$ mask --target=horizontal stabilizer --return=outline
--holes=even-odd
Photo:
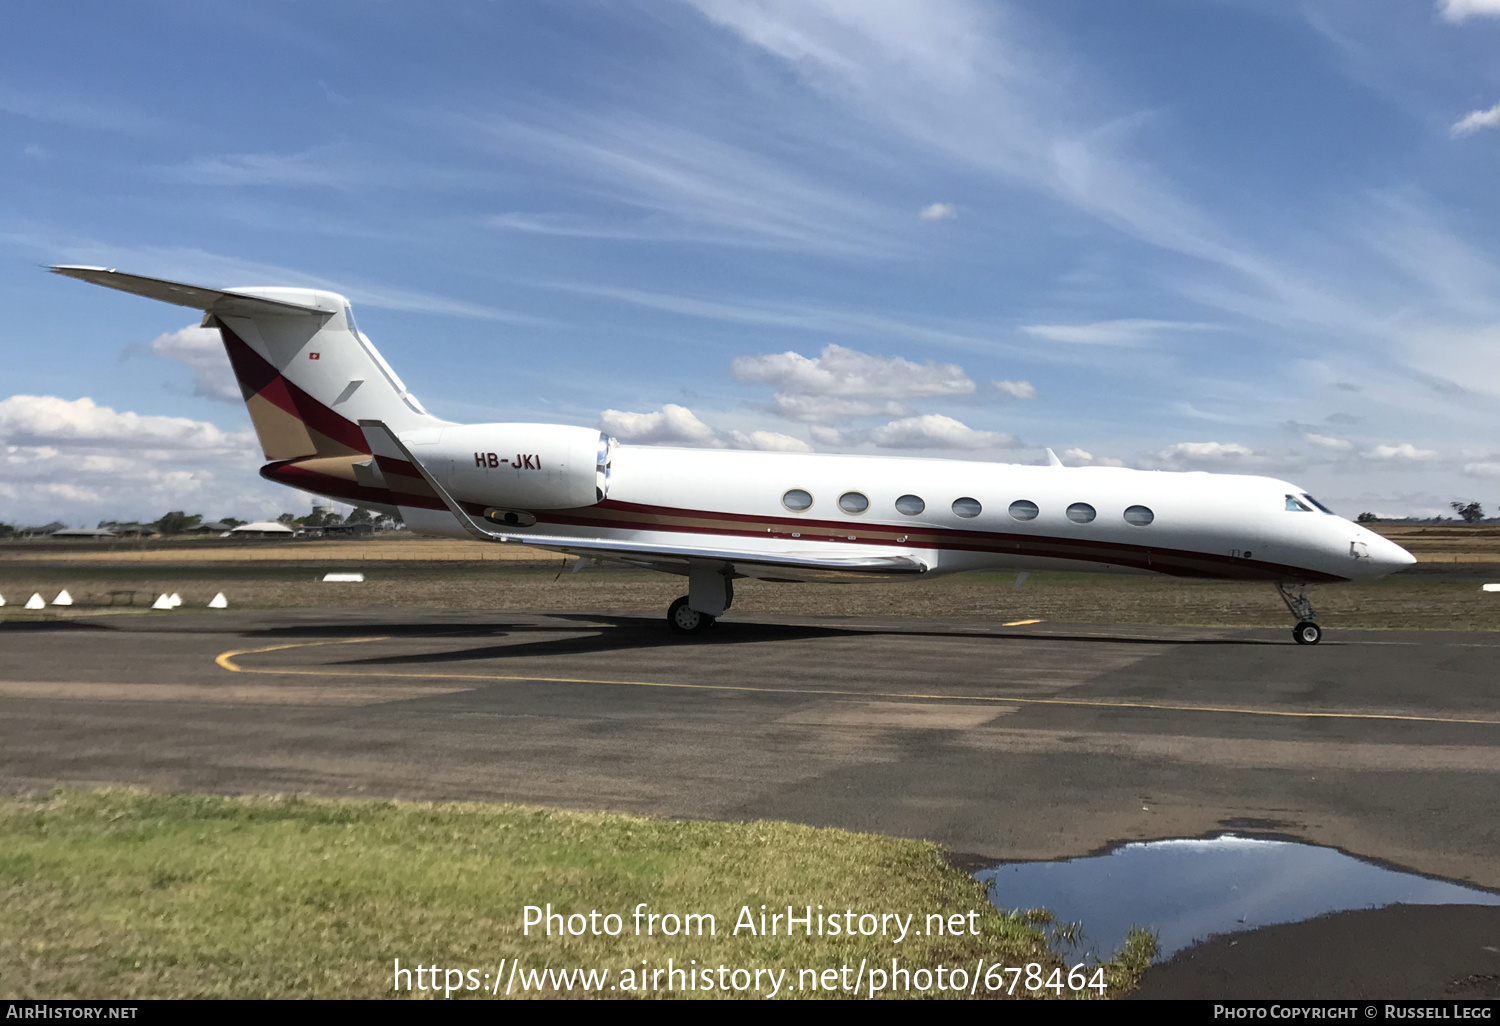
[[[53,266],[48,269],[58,274],[172,304],[228,316],[254,316],[258,314],[329,314],[336,311],[336,307],[329,308],[247,294],[231,290],[220,290],[120,272],[103,268],[80,266]]]

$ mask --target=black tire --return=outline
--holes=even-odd
[[[1322,631],[1318,624],[1311,621],[1302,621],[1295,626],[1292,633],[1297,644],[1304,645],[1317,645],[1321,639]]]
[[[690,607],[688,596],[681,596],[669,606],[666,616],[669,627],[676,633],[684,635],[700,635],[716,622],[714,617],[694,610]]]

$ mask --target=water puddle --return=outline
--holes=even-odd
[[[1125,845],[1105,855],[1062,861],[1004,864],[979,871],[974,876],[990,884],[990,901],[1002,910],[1047,908],[1062,922],[1080,924],[1080,935],[1058,945],[1069,957],[1108,958],[1122,946],[1131,927],[1137,924],[1157,934],[1160,960],[1213,935],[1314,918],[1327,913],[1400,904],[1465,904],[1500,905],[1500,895],[1445,881],[1384,868],[1328,848],[1287,841],[1226,835],[1209,839],[1178,839]]]

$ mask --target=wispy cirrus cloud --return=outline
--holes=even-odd
[[[289,267],[247,260],[190,247],[157,247],[123,246],[90,239],[62,238],[15,232],[0,234],[0,239],[43,253],[47,262],[72,263],[117,267],[134,273],[219,288],[255,285],[278,285],[324,289],[342,294],[352,302],[386,309],[468,318],[534,327],[557,327],[559,322],[451,297],[351,278],[333,279]]]
[[[63,125],[75,128],[99,130],[131,136],[150,136],[159,134],[166,130],[167,124],[163,119],[140,111],[111,98],[96,96],[81,98],[64,94],[0,85],[0,112],[38,121]]]
[[[1215,324],[1145,319],[1118,319],[1082,324],[1043,324],[1025,325],[1020,329],[1028,335],[1053,341],[1087,345],[1118,346],[1140,346],[1169,334],[1219,330]]]
[[[510,159],[518,154],[572,181],[577,189],[596,200],[658,220],[658,232],[700,242],[868,257],[891,254],[898,244],[882,227],[894,219],[890,211],[852,191],[831,186],[764,151],[629,110],[605,115],[582,111],[550,112],[544,117],[450,117],[458,135],[476,146],[502,150]],[[564,224],[579,225],[576,214],[501,215],[494,225],[510,229],[558,232]]]

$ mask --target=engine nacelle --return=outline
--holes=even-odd
[[[595,504],[607,497],[613,439],[593,429],[546,424],[500,423],[451,426],[401,435],[414,456],[460,500],[516,511],[577,508]]]

